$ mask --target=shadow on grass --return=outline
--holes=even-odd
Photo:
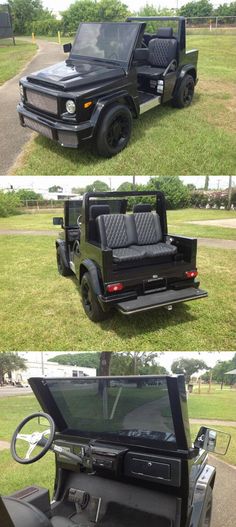
[[[169,327],[170,329],[181,324],[185,324],[197,319],[197,316],[193,315],[190,306],[182,303],[173,306],[173,311],[169,312],[164,308],[159,308],[151,310],[148,312],[137,313],[129,316],[120,314],[115,308],[111,309],[110,317],[107,320],[97,323],[100,327],[102,331],[113,331],[121,338],[128,338],[136,337],[141,335],[145,336],[149,333],[156,333],[158,338],[158,332],[164,330]],[[80,287],[78,280],[74,277],[69,278],[72,280],[78,292],[81,304],[81,308],[83,309],[81,298]],[[88,318],[88,323],[93,324],[89,319]],[[86,317],[85,312],[84,315]]]

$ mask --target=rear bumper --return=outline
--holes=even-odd
[[[124,315],[130,315],[136,313],[150,310],[155,309],[159,307],[163,307],[178,303],[183,302],[194,300],[207,297],[208,293],[205,291],[194,287],[191,287],[180,290],[174,290],[172,289],[168,290],[145,295],[138,296],[136,299],[130,299],[117,303],[115,307]]]
[[[56,142],[64,147],[73,148],[78,148],[80,142],[92,138],[94,129],[90,121],[85,122],[79,125],[65,123],[47,117],[43,117],[25,108],[22,102],[17,105],[17,110],[19,114],[20,122],[23,127],[27,127]]]

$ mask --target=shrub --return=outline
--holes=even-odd
[[[8,192],[6,193],[1,190],[0,191],[0,217],[6,217],[20,213],[20,209],[21,205],[19,197],[13,192]]]

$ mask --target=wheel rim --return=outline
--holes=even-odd
[[[129,121],[127,117],[123,115],[119,115],[114,118],[109,127],[107,133],[107,142],[110,147],[115,148],[124,144],[129,135]]]
[[[187,105],[191,103],[193,96],[194,90],[194,86],[192,82],[190,80],[186,85],[183,94],[183,101],[185,105]]]
[[[84,283],[82,289],[82,294],[84,307],[87,313],[91,315],[92,309],[91,292],[89,287],[88,284]]]

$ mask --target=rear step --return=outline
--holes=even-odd
[[[145,92],[139,92],[140,110],[140,114],[142,114],[151,109],[161,104],[161,96],[157,96],[152,94],[149,94]]]
[[[154,309],[160,307],[168,306],[176,303],[193,300],[209,296],[206,291],[192,287],[188,287],[190,288],[179,290],[169,290],[161,292],[156,292],[151,294],[145,295],[140,296],[133,300],[128,300],[121,302],[116,305],[117,309],[123,314],[128,315],[138,312]]]

